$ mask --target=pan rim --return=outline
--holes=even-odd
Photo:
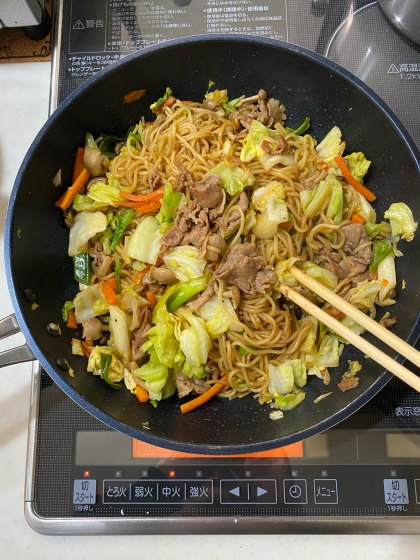
[[[282,41],[260,37],[237,34],[212,34],[187,37],[176,39],[135,52],[116,62],[89,79],[66,98],[46,122],[36,136],[24,158],[15,180],[7,210],[4,241],[6,278],[11,299],[19,325],[28,343],[41,365],[58,386],[74,401],[84,409],[109,427],[151,444],[177,451],[201,454],[228,455],[265,451],[276,447],[287,445],[315,435],[339,423],[362,407],[382,389],[393,376],[387,371],[383,372],[372,385],[352,402],[331,416],[307,428],[279,438],[258,442],[229,445],[216,445],[181,442],[150,434],[127,425],[100,409],[85,398],[69,383],[52,362],[45,357],[32,335],[19,304],[12,269],[12,250],[14,209],[20,184],[32,159],[32,154],[41,142],[46,131],[65,110],[104,77],[118,71],[120,67],[130,64],[133,59],[149,57],[155,52],[170,49],[181,45],[222,41],[234,43],[249,43],[258,46],[266,46],[290,52],[324,67],[333,72],[346,81],[351,87],[355,87],[371,100],[384,115],[402,139],[420,175],[420,153],[411,137],[399,119],[383,100],[367,85],[347,70],[330,60],[303,47]],[[420,333],[420,312],[405,340],[410,344],[414,345]],[[398,354],[395,359],[401,363],[405,360]]]

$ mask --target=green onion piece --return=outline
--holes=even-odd
[[[304,121],[297,129],[293,129],[285,126],[285,130],[290,134],[292,133],[297,135],[301,135],[309,129],[311,120],[310,117],[306,117]]]
[[[175,285],[176,289],[172,292],[167,301],[167,310],[172,313],[185,302],[202,291],[207,287],[208,282],[208,278],[204,277],[199,278],[195,279],[185,282],[181,282]]]
[[[171,94],[172,96],[172,92],[171,88],[167,87],[165,92],[164,95],[160,98],[154,103],[150,105],[150,108],[152,111],[156,109],[162,105],[168,98]]]
[[[135,210],[131,208],[123,212],[117,216],[118,220],[117,226],[112,237],[112,239],[110,247],[111,251],[115,250],[130,222],[135,214]]]
[[[243,95],[233,100],[226,102],[221,105],[227,115],[229,115],[229,114],[237,111],[236,107],[241,100],[245,99],[245,95]]]
[[[68,320],[69,311],[75,307],[73,301],[66,301],[62,309],[62,313],[63,321],[67,322]]]
[[[85,140],[85,147],[88,147],[99,150],[99,149],[91,133],[86,133]]]
[[[119,294],[121,293],[121,281],[120,281],[122,265],[122,261],[118,258],[117,257],[115,264],[115,268],[116,288],[116,293]]]
[[[390,224],[386,222],[383,222],[379,224],[369,222],[365,222],[364,227],[370,239],[372,239],[376,237],[379,233],[391,233],[392,229]]]
[[[100,366],[101,376],[104,381],[109,385],[115,389],[119,390],[122,389],[122,385],[115,383],[111,382],[108,377],[108,371],[110,364],[112,360],[112,354],[108,353],[102,353],[101,351],[100,356]]]
[[[74,267],[74,279],[78,282],[86,285],[90,285],[91,279],[91,259],[88,253],[79,253],[73,257]]]
[[[393,246],[385,240],[381,240],[373,243],[373,247],[372,254],[372,259],[371,263],[369,267],[369,272],[371,273],[375,272],[379,265],[387,256],[393,252]]]

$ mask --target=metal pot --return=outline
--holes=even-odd
[[[151,118],[148,107],[169,84],[179,98],[201,100],[210,79],[236,97],[243,93],[250,95],[262,87],[286,104],[289,126],[298,126],[307,115],[312,117],[312,134],[320,140],[336,122],[343,130],[349,152],[363,150],[373,162],[367,180],[378,196],[376,209],[380,218],[392,202],[402,200],[408,202],[415,216],[420,216],[420,196],[419,187],[420,155],[402,124],[378,96],[358,79],[342,68],[324,58],[298,46],[257,37],[234,35],[208,35],[177,40],[137,52],[112,65],[84,84],[65,100],[41,130],[28,152],[17,177],[8,209],[5,243],[6,267],[10,291],[18,322],[34,355],[53,379],[74,401],[106,424],[131,436],[159,446],[189,452],[218,454],[251,453],[288,444],[316,434],[343,420],[367,402],[387,383],[392,376],[371,360],[365,360],[354,347],[345,347],[340,367],[333,371],[331,387],[324,387],[317,378],[307,383],[305,401],[279,421],[270,420],[270,407],[261,407],[252,396],[232,401],[216,399],[187,415],[180,415],[178,398],[160,402],[158,409],[140,403],[127,391],[115,391],[98,378],[86,372],[86,361],[71,354],[71,339],[76,334],[62,325],[62,336],[52,337],[45,328],[49,322],[60,323],[63,302],[74,298],[79,288],[73,279],[72,261],[67,256],[68,230],[63,226],[61,212],[53,205],[60,194],[51,182],[58,169],[62,168],[63,190],[69,185],[76,146],[82,145],[86,131],[121,134],[142,115]],[[394,332],[413,345],[419,333],[418,257],[420,250],[420,235],[403,247],[404,257],[398,260],[398,279],[407,281],[407,289],[400,291],[393,311],[399,319]],[[363,361],[360,386],[343,394],[335,387],[351,358]],[[134,103],[122,104],[126,92],[146,87],[148,95]],[[57,366],[57,358],[65,358],[74,368],[74,378]],[[328,389],[334,394],[316,405],[313,400]],[[30,288],[39,307],[32,311],[31,306]],[[19,328],[9,319],[12,330]]]
[[[394,25],[407,37],[416,43],[420,45],[420,4],[419,0],[379,0],[379,5],[385,14]]]

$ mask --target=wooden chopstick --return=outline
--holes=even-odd
[[[420,368],[420,353],[414,348],[364,313],[332,291],[293,265],[289,270],[298,281],[317,295],[341,311],[371,333],[416,365]]]
[[[357,334],[352,331],[334,318],[312,303],[299,293],[291,288],[281,284],[280,291],[285,297],[296,304],[307,313],[311,315],[329,327],[342,337],[385,368],[391,372],[418,392],[420,392],[420,378]],[[289,270],[294,274],[293,267]]]

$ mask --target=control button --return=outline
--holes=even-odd
[[[249,503],[266,504],[277,504],[277,484],[275,479],[262,480],[255,480],[249,481],[249,486],[250,492]]]
[[[103,494],[102,498],[104,503],[126,503],[130,502],[131,498],[131,486],[130,481],[126,480],[116,479],[118,480],[104,480],[103,485]]]
[[[284,479],[283,483],[284,493],[284,504],[308,504],[307,493],[307,483],[306,479],[297,479]]]
[[[235,479],[231,480],[220,480],[220,500],[222,504],[231,503],[243,503],[241,504],[249,503],[249,480],[242,480]]]
[[[84,505],[90,505],[96,503],[96,480],[88,479],[74,479],[73,494],[73,504]]]
[[[338,504],[338,496],[337,479],[314,479],[314,488],[315,504]]]
[[[191,481],[186,483],[186,497],[185,501],[188,503],[192,503],[203,504],[207,503],[209,504],[213,503],[213,480],[198,480],[196,481]]]
[[[158,498],[159,502],[170,503],[178,503],[185,500],[186,496],[186,486],[184,482],[173,480],[162,480],[158,485]]]
[[[395,505],[400,505],[409,504],[408,484],[406,479],[384,479],[384,496],[386,504]],[[417,493],[417,486],[416,491]]]
[[[132,502],[143,503],[158,502],[158,483],[153,481],[145,480],[141,480],[132,483],[132,489],[131,498]]]
[[[414,482],[415,486],[416,502],[418,504],[420,504],[420,479],[415,479]]]

